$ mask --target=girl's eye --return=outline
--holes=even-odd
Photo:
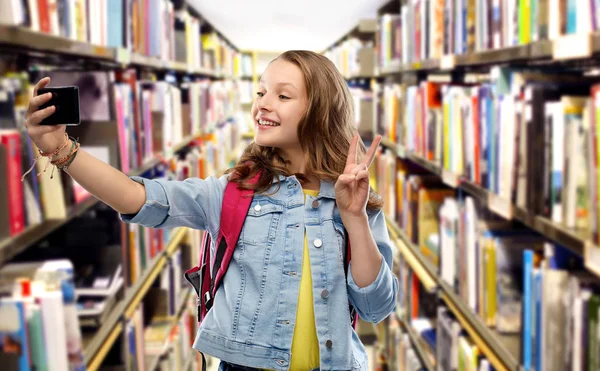
[[[283,95],[279,95],[279,98],[282,99],[291,99],[288,97]]]
[[[263,97],[264,95],[264,93],[260,92],[258,92],[256,93],[258,97]]]

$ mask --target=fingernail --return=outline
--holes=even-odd
[[[45,96],[47,98],[51,97],[52,95],[52,93],[46,93]]]

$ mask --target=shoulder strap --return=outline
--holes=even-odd
[[[347,279],[349,265],[351,260],[351,247],[349,237],[346,232],[345,246],[344,253],[344,268],[346,279]],[[349,308],[351,325],[355,330],[358,320],[358,314],[356,310],[353,305],[349,301]]]
[[[204,299],[208,311],[212,305],[212,299],[216,293],[221,281],[227,270],[248,212],[254,194],[254,190],[243,190],[239,188],[237,183],[229,182],[226,187],[223,198],[219,233],[216,242],[216,252],[212,269],[212,273],[210,281],[210,288]],[[250,181],[251,184],[256,184],[260,176],[260,171]]]

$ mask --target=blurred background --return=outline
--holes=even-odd
[[[394,272],[400,283],[396,311],[378,325],[360,321],[356,330],[369,351],[368,370],[425,370],[600,371],[600,273],[598,173],[600,117],[600,0],[307,0],[300,2],[265,0],[0,0],[0,369],[9,371],[50,370],[202,370],[202,358],[191,348],[197,330],[195,293],[182,275],[198,261],[202,232],[186,228],[154,229],[121,223],[116,212],[97,200],[66,174],[46,166],[46,159],[39,160],[32,174],[20,180],[36,159],[37,149],[27,135],[24,118],[36,81],[50,75],[53,86],[79,86],[81,124],[66,129],[87,151],[129,175],[166,179],[218,176],[234,164],[255,135],[250,110],[261,74],[270,61],[286,50],[305,49],[321,53],[333,62],[346,79],[354,100],[356,128],[367,145],[378,133],[384,137],[371,170],[371,184],[382,197],[394,255]],[[219,361],[209,358],[208,367],[216,370]]]

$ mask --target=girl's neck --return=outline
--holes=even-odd
[[[292,149],[285,149],[287,150],[280,149],[280,154],[283,159],[287,162],[287,168],[291,173],[295,174],[299,173],[302,174],[306,174],[307,172],[306,160],[303,152],[301,148],[290,150]]]
[[[310,177],[308,181],[309,182],[304,183],[302,187],[304,190],[315,191],[320,191],[320,182],[318,178],[316,177]]]
[[[306,159],[302,150],[300,149],[291,151],[289,150],[281,150],[281,155],[288,163],[287,167],[291,174],[301,174],[305,175],[308,181],[304,183],[303,188],[309,190],[320,190],[320,181],[318,177],[314,176],[310,176],[307,171]]]

